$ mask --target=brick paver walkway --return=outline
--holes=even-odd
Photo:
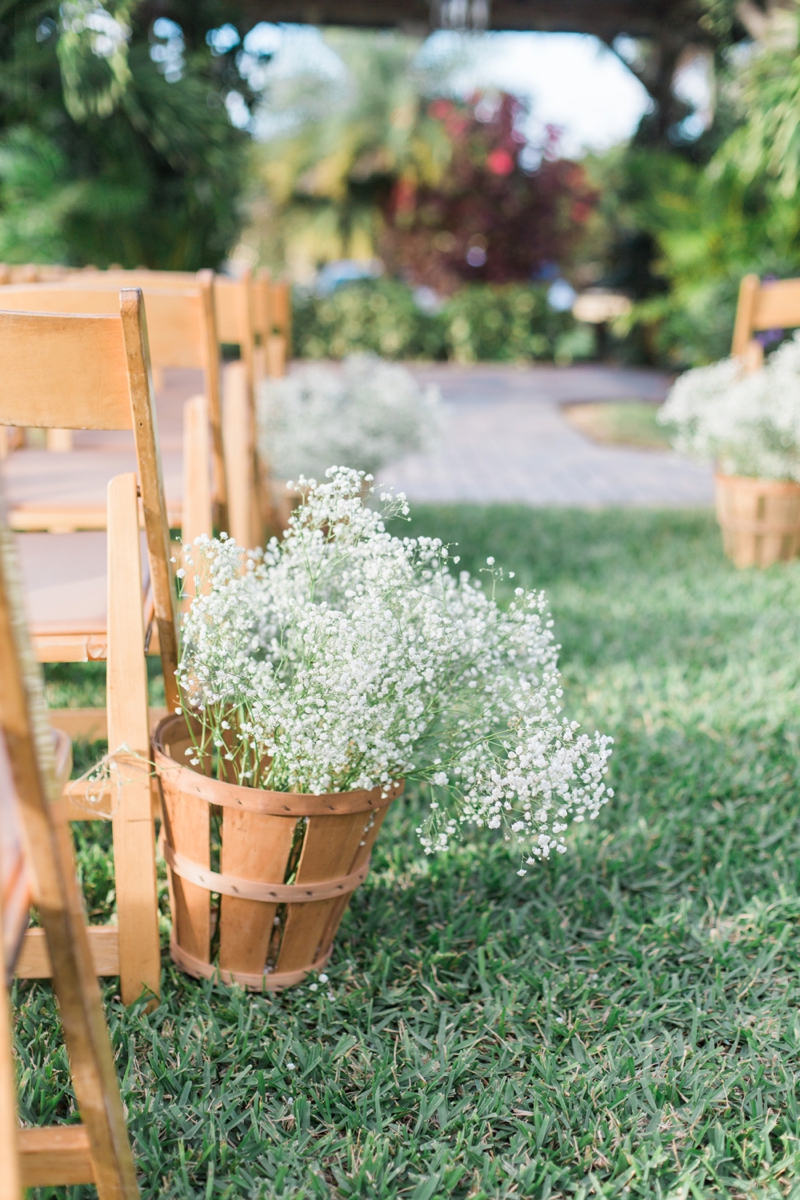
[[[548,365],[520,368],[484,364],[471,367],[434,364],[411,367],[420,382],[434,382],[440,386],[447,409],[445,443],[432,455],[410,457],[380,473],[379,482],[393,485],[418,502],[521,502],[536,505],[653,505],[674,506],[711,504],[713,497],[712,468],[687,460],[671,452],[597,445],[568,425],[559,408],[564,402],[631,399],[662,400],[670,383],[668,377],[657,372],[592,365],[558,368]]]

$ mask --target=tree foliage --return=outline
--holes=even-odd
[[[748,14],[750,41],[718,57],[716,114],[712,127],[692,144],[677,146],[670,154],[631,144],[586,164],[601,194],[597,221],[591,222],[587,244],[606,268],[600,282],[626,290],[637,303],[632,317],[646,331],[649,355],[674,367],[708,363],[729,353],[739,282],[745,273],[782,278],[800,275],[800,211],[795,200],[800,177],[800,56],[797,43],[798,5],[767,4],[756,12],[721,0],[707,0],[707,16],[722,37],[742,37],[737,22]]]
[[[392,272],[448,293],[467,280],[499,282],[528,279],[542,262],[567,258],[596,199],[579,165],[558,160],[556,137],[550,132],[541,147],[529,147],[521,131],[522,104],[511,95],[476,95],[467,100],[454,99],[453,74],[464,63],[459,57],[435,64],[420,54],[420,40],[393,35],[368,36],[340,30],[325,36],[342,63],[342,73],[324,78],[309,72],[269,82],[266,92],[267,123],[264,142],[257,152],[267,203],[253,233],[269,256],[288,258],[299,274],[331,258],[382,256]]]
[[[738,99],[742,122],[719,154],[719,166],[729,164],[740,171],[748,182],[760,179],[775,179],[780,195],[788,199],[795,196],[800,186],[800,55],[797,50],[800,31],[800,11],[795,4],[794,27],[783,29],[784,37],[769,38],[762,47],[756,47],[738,77]]]
[[[95,0],[75,0],[71,3],[6,5],[0,30],[0,258],[13,262],[50,261],[191,269],[216,265],[225,257],[241,226],[238,199],[245,181],[248,136],[232,126],[224,101],[231,88],[232,55],[214,54],[207,44],[189,43],[177,21],[150,16],[142,6],[123,3],[102,8]],[[246,85],[237,75],[239,91],[246,94]]]
[[[638,151],[624,156],[621,183],[611,194],[617,203],[618,229],[628,229],[629,235],[650,238],[650,285],[634,296],[639,302],[634,309],[634,319],[647,325],[655,337],[649,351],[674,367],[698,365],[729,354],[737,294],[741,277],[748,272],[779,277],[795,276],[800,270],[800,213],[794,200],[783,197],[773,182],[763,177],[748,181],[733,164],[714,160],[712,170],[680,156]],[[622,283],[610,273],[603,282]]]
[[[320,262],[347,257],[367,257],[377,252],[381,226],[381,212],[400,176],[424,183],[439,180],[447,165],[450,147],[441,125],[428,115],[427,107],[441,74],[419,66],[417,59],[422,40],[401,35],[329,30],[324,39],[340,60],[342,71],[325,75],[314,69],[300,70],[288,77],[276,76],[266,84],[264,107],[267,116],[262,141],[256,151],[257,170],[252,237],[262,255],[277,265],[289,260],[298,275],[311,270]]]

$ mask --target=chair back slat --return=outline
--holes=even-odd
[[[177,628],[166,505],[164,494],[148,346],[148,332],[141,289],[129,288],[116,293],[117,316],[0,312],[0,424],[62,428],[133,429],[166,691],[170,709],[179,701],[174,673],[177,666]]]
[[[776,328],[786,329],[800,326],[800,279],[762,283],[757,293],[753,316],[753,330],[760,331]]]
[[[149,288],[145,285],[143,289],[147,311],[151,361],[155,367],[204,369],[206,360],[203,323],[205,319],[201,294],[197,288]],[[79,314],[98,313],[118,314],[120,286],[140,286],[133,283],[116,283],[99,278],[81,276],[73,280],[52,284],[15,285],[4,288],[0,294],[0,305],[5,308],[17,308],[23,311]]]
[[[211,435],[214,490],[221,527],[226,528],[228,523],[227,483],[224,462],[218,344],[214,308],[213,273],[209,271],[181,275],[180,280],[188,286],[163,287],[159,272],[97,272],[78,273],[59,283],[0,286],[0,308],[13,308],[36,313],[63,313],[83,316],[87,313],[114,313],[118,321],[120,288],[139,287],[145,296],[151,364],[159,368],[194,368],[203,370]],[[130,404],[126,390],[124,405],[128,418],[126,425],[114,425],[98,412],[96,424],[58,424],[49,418],[37,423],[55,428],[130,428]],[[36,421],[18,417],[0,422],[12,425],[37,425]]]
[[[749,349],[754,360],[749,363],[750,368],[759,364],[756,360],[764,357],[758,353],[758,343],[753,342],[753,333],[774,329],[791,329],[800,327],[800,279],[761,282],[756,274],[749,274],[741,278],[732,344],[732,356],[747,357]]]
[[[2,388],[0,392],[0,425],[81,429],[123,430],[131,428],[131,411],[118,294],[116,300],[116,315],[80,317],[5,310],[5,292],[0,292],[0,362],[2,366]]]
[[[64,279],[91,286],[92,281],[107,281],[119,287],[126,286],[161,286],[182,288],[196,285],[199,278],[206,274],[214,274],[208,270],[202,270],[198,272],[182,271],[153,270],[145,268],[136,268],[132,269],[114,268],[102,269],[69,270]]]

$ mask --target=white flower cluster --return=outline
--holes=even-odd
[[[658,415],[659,422],[675,428],[673,443],[676,449],[708,461],[716,461],[724,474],[749,476],[774,480],[800,480],[800,333],[778,348],[758,371],[746,375],[740,359],[726,359],[712,365],[688,371],[677,380]]]
[[[283,379],[266,381],[261,390],[258,413],[261,450],[275,479],[296,479],[300,474],[321,476],[332,461],[371,473],[407,454],[431,450],[441,434],[441,399],[437,387],[422,388],[406,368],[366,354],[348,357],[340,368],[319,363],[302,366]]]
[[[569,820],[593,819],[611,794],[603,782],[611,739],[583,734],[561,716],[556,650],[543,596],[519,588],[506,611],[468,573],[450,574],[448,549],[437,539],[392,537],[384,519],[409,513],[403,496],[381,495],[382,513],[363,504],[364,472],[330,467],[324,484],[300,479],[302,498],[283,541],[272,540],[263,554],[246,555],[232,540],[199,540],[191,550],[198,591],[184,622],[179,684],[196,732],[193,762],[212,761],[221,777],[274,790],[322,793],[382,786],[413,776],[431,786],[430,813],[418,833],[427,852],[446,848],[462,822],[497,829],[520,843],[529,863],[563,849]],[[489,569],[493,587],[500,573]]]

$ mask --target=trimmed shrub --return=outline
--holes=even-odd
[[[402,282],[383,279],[350,284],[323,298],[296,289],[294,300],[294,354],[302,358],[342,358],[355,353],[372,352],[386,359],[447,359],[464,363],[483,361],[514,362],[540,359],[567,363],[577,359],[592,357],[596,348],[593,330],[577,323],[570,312],[556,312],[548,306],[546,285],[470,285],[460,290],[435,314],[423,312],[416,305],[412,290]]]
[[[343,358],[355,353],[374,353],[385,359],[425,358],[440,359],[445,357],[445,345],[441,318],[421,311],[416,305],[410,288],[401,282],[382,279],[355,283],[338,289],[329,296],[322,298],[295,290],[293,312],[294,355],[305,358]]]
[[[443,311],[447,357],[457,362],[494,361],[528,361],[538,359],[571,361],[574,357],[589,357],[593,351],[593,338],[590,330],[588,343],[585,335],[571,348],[569,339],[579,330],[571,312],[556,312],[547,305],[547,287],[512,284],[500,286],[476,284],[463,288],[450,299]]]

